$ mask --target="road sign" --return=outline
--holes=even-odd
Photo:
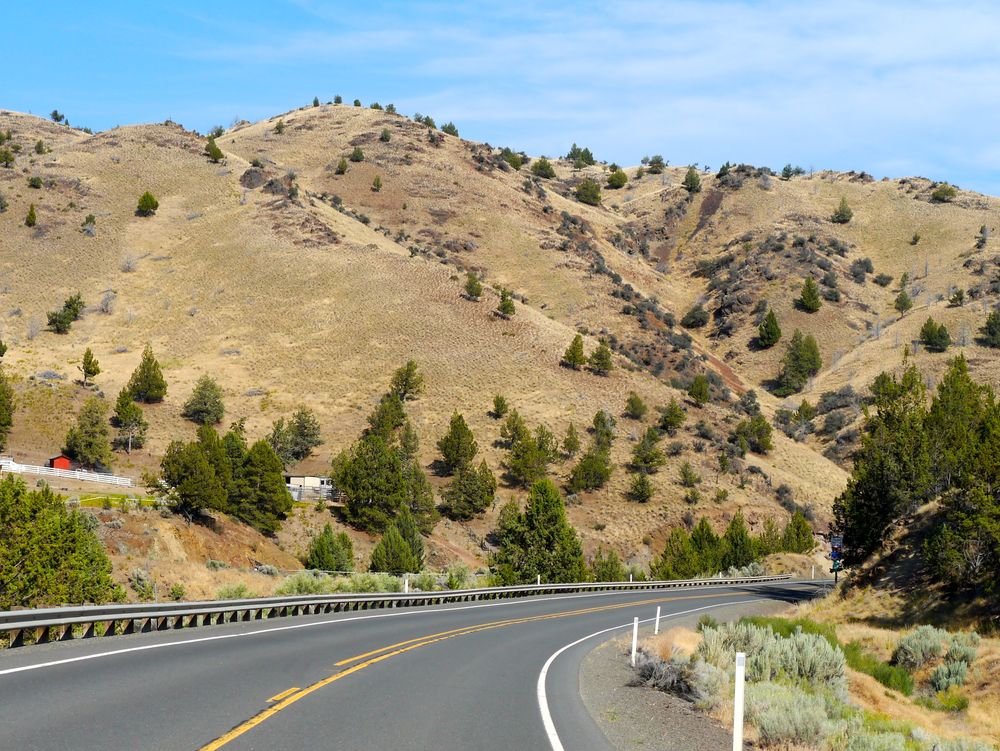
[[[842,552],[838,550],[832,550],[829,556],[831,560],[840,560],[843,556]]]
[[[843,548],[843,536],[839,535],[835,535],[830,537],[831,543],[831,548]]]

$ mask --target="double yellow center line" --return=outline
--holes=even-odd
[[[457,637],[518,624],[584,615],[624,608],[674,601],[726,597],[727,593],[666,597],[601,606],[541,615],[495,621],[448,630],[409,639],[339,661],[334,666],[343,669],[304,688],[291,688],[268,699],[275,703],[215,740],[201,747],[198,751],[216,751],[301,699],[328,685],[380,662],[415,649]]]

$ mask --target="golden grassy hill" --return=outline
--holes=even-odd
[[[15,112],[0,114],[0,130],[11,129],[21,149],[13,169],[0,169],[0,189],[10,205],[1,216],[0,337],[11,346],[4,362],[17,378],[22,400],[10,449],[23,460],[38,461],[55,452],[86,392],[72,382],[84,347],[91,346],[104,368],[97,384],[112,401],[150,341],[164,367],[171,391],[164,403],[146,410],[152,426],[146,449],[117,459],[116,470],[134,476],[155,466],[168,440],[193,436],[193,426],[180,417],[181,407],[198,375],[210,373],[226,391],[227,421],[246,417],[250,436],[264,435],[273,420],[304,404],[317,411],[325,441],[314,462],[319,468],[356,437],[395,367],[416,358],[427,378],[427,392],[409,407],[428,467],[452,411],[463,411],[489,464],[498,471],[504,453],[493,447],[500,425],[486,414],[493,395],[502,392],[533,426],[543,421],[560,436],[570,422],[583,429],[599,408],[619,414],[631,389],[658,406],[681,394],[671,387],[704,370],[717,375],[716,402],[702,411],[690,405],[682,451],[654,478],[659,495],[647,506],[623,500],[631,441],[644,427],[621,417],[613,458],[618,467],[608,489],[581,498],[569,511],[589,550],[608,543],[628,557],[647,558],[669,527],[704,512],[723,523],[740,505],[754,524],[787,514],[776,502],[774,488],[787,483],[823,523],[847,473],[819,453],[819,442],[796,443],[777,433],[774,453],[747,459],[767,474],[722,475],[713,449],[700,451],[693,425],[700,419],[724,437],[737,419],[724,400],[755,387],[769,413],[779,404],[760,388],[776,371],[784,345],[759,353],[747,347],[756,327],[753,309],[761,298],[773,305],[788,337],[795,326],[818,336],[826,365],[807,396],[850,383],[860,390],[878,370],[895,364],[929,313],[946,322],[955,340],[981,326],[984,295],[960,308],[945,308],[951,287],[990,283],[992,268],[963,265],[993,258],[995,239],[978,251],[973,247],[980,224],[995,225],[999,202],[962,191],[951,205],[931,204],[928,181],[884,182],[828,173],[723,188],[711,174],[690,203],[680,185],[685,170],[672,168],[605,193],[602,206],[586,206],[573,199],[573,186],[584,175],[604,182],[604,166],[577,171],[558,161],[556,179],[540,180],[504,167],[496,149],[445,135],[432,144],[425,126],[382,111],[325,104],[234,127],[217,140],[226,158],[216,165],[203,156],[204,137],[173,124],[121,127],[93,136]],[[729,253],[750,298],[732,315],[730,336],[717,336],[717,322],[686,335],[673,321],[700,299],[713,314],[723,301],[696,263]],[[559,367],[559,358],[576,330],[587,332],[587,349],[606,336],[622,356],[609,379]],[[472,524],[440,524],[431,542],[438,559],[483,560],[480,542],[495,519],[492,511]],[[812,315],[794,310],[792,300],[818,258],[829,259],[843,297]],[[509,322],[491,315],[498,297],[492,289],[476,304],[460,296],[465,268],[482,272],[487,285],[508,286],[519,295],[518,312]],[[67,336],[44,331],[45,314],[78,290],[89,307]],[[690,461],[703,476],[701,504],[688,508],[676,478],[682,461]],[[904,270],[921,289],[914,310],[899,321],[891,306]],[[895,280],[886,287],[851,280],[849,265],[863,256]],[[997,382],[996,357],[972,343],[965,348],[978,377]],[[161,205],[154,217],[136,217],[136,200],[145,189],[155,193]],[[855,211],[851,224],[835,226],[828,219],[842,195]],[[948,356],[918,353],[918,364],[931,373]],[[365,155],[340,176],[335,167],[357,146]],[[29,203],[36,204],[38,226],[23,226]],[[88,213],[97,219],[93,237],[80,229]],[[785,232],[782,249],[760,247]],[[712,503],[716,487],[729,491],[725,503]],[[834,239],[846,247],[844,256],[829,250]],[[32,176],[42,177],[43,188],[28,187]],[[39,138],[49,151],[33,152]]]

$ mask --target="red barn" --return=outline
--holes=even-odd
[[[72,464],[71,459],[63,454],[48,459],[48,464],[49,468],[68,470],[72,469]]]

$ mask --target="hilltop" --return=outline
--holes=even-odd
[[[87,391],[74,383],[82,351],[89,345],[102,363],[97,385],[109,401],[122,389],[148,341],[161,361],[170,388],[164,401],[147,409],[150,437],[142,451],[116,455],[115,470],[135,477],[156,467],[169,440],[193,438],[194,427],[179,414],[198,376],[209,373],[225,390],[226,424],[245,417],[249,436],[262,437],[274,420],[303,405],[317,413],[324,443],[306,465],[318,474],[356,438],[396,367],[414,358],[426,376],[426,392],[406,407],[421,438],[420,463],[430,469],[452,412],[463,412],[489,465],[500,474],[499,422],[488,415],[494,394],[503,394],[532,427],[544,423],[560,438],[571,422],[582,432],[601,408],[619,419],[612,480],[605,488],[574,498],[568,511],[590,554],[603,544],[640,563],[657,552],[668,529],[706,514],[720,526],[742,507],[753,529],[800,506],[825,530],[833,499],[847,483],[848,451],[829,453],[860,412],[858,400],[847,400],[840,433],[797,441],[775,430],[773,452],[747,455],[741,473],[722,473],[712,435],[724,442],[739,418],[731,404],[753,388],[767,416],[787,404],[766,391],[794,328],[816,336],[824,366],[792,404],[850,385],[861,394],[875,373],[896,363],[929,314],[946,323],[979,378],[997,383],[996,358],[972,341],[992,301],[993,238],[975,248],[979,227],[995,225],[1000,201],[961,191],[947,205],[930,202],[930,180],[873,181],[868,176],[819,173],[782,179],[751,168],[701,175],[702,191],[690,195],[681,185],[688,169],[672,167],[631,180],[592,206],[575,200],[575,186],[586,177],[605,185],[607,165],[575,166],[551,156],[554,178],[535,177],[529,164],[515,170],[499,148],[449,135],[384,110],[330,104],[291,111],[257,123],[238,123],[215,139],[225,155],[217,164],[204,157],[205,137],[173,123],[122,127],[92,135],[23,114],[0,112],[0,125],[21,148],[11,169],[0,168],[0,190],[8,204],[0,219],[5,245],[0,267],[5,365],[17,382],[19,406],[9,447],[20,460],[40,462],[57,450]],[[655,420],[655,408],[642,423],[620,416],[632,390],[654,408],[678,398],[689,413],[676,452],[653,478],[657,495],[646,505],[624,499],[632,441]],[[432,561],[482,563],[484,534],[495,525],[495,508],[471,523],[442,522],[431,537]],[[560,366],[561,355],[579,330],[590,353],[604,337],[616,352],[616,367],[608,378]],[[805,275],[820,278],[832,268],[842,298],[809,315],[792,306]],[[88,307],[65,336],[44,331],[45,314],[78,291]],[[769,351],[752,350],[762,300],[777,312],[785,339]],[[684,461],[702,475],[701,502],[687,504],[677,476]],[[699,409],[683,393],[698,372],[710,375],[713,402]],[[904,271],[913,283],[914,308],[899,320],[892,306]],[[499,287],[512,289],[518,311],[509,321],[494,316]],[[481,273],[487,290],[479,303],[462,297],[465,272]],[[685,329],[678,323],[699,302],[711,315],[706,327]],[[136,200],[147,189],[160,201],[155,217],[135,216]],[[939,372],[949,354],[916,353],[923,371]],[[855,213],[846,226],[828,221],[842,197]],[[869,257],[874,271],[855,282],[850,265]],[[958,287],[968,290],[969,303],[948,309],[947,297]],[[36,207],[37,226],[23,226],[29,203]],[[555,465],[556,478],[566,479],[571,461]],[[501,501],[524,492],[501,486]],[[289,551],[302,548],[301,539],[283,539]],[[894,278],[884,287],[873,282],[878,273]]]

